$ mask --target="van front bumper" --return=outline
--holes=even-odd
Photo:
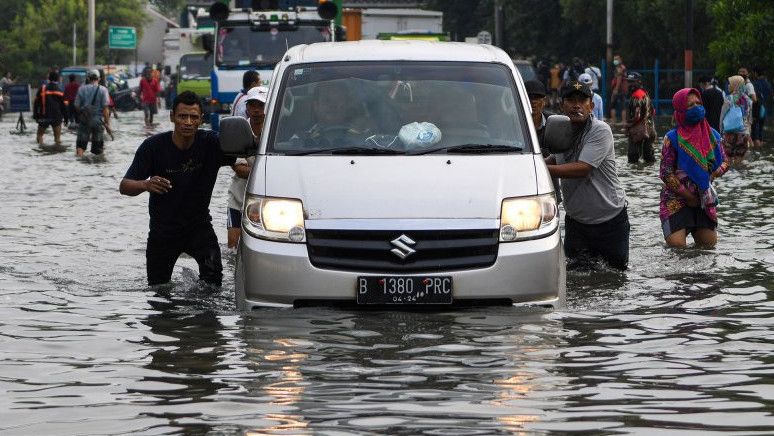
[[[255,306],[288,307],[299,301],[337,301],[355,303],[357,278],[364,276],[450,276],[453,280],[453,299],[457,302],[466,301],[509,300],[514,304],[535,304],[557,306],[563,301],[565,289],[565,261],[559,232],[534,240],[500,243],[496,262],[488,267],[465,270],[439,271],[419,274],[389,273],[350,271],[316,268],[310,261],[306,245],[270,241],[254,238],[243,231],[239,248],[235,280],[237,305],[244,310]]]

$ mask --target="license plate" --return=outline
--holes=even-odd
[[[452,304],[452,277],[412,277],[390,276],[364,276],[357,279],[357,304]]]

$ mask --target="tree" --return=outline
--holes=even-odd
[[[34,80],[43,78],[50,67],[67,65],[71,62],[72,50],[72,26],[75,22],[79,38],[77,52],[78,59],[84,59],[86,55],[86,41],[88,12],[86,2],[78,0],[40,0],[27,4],[22,13],[14,18],[11,29],[7,31],[4,46],[0,48],[0,64],[12,69],[21,79]],[[138,30],[138,39],[146,19],[142,0],[111,0],[111,2],[97,2],[96,7],[95,50],[95,62],[107,63],[107,31],[109,25],[135,26]]]
[[[713,17],[716,37],[709,45],[709,52],[717,62],[718,73],[723,77],[735,74],[740,66],[752,67],[757,65],[770,73],[774,67],[774,16],[774,2],[750,0],[717,0],[709,5],[709,13]]]
[[[186,5],[186,0],[149,0],[149,3],[156,7],[161,13],[168,17],[175,19],[177,19],[180,15],[183,9]]]

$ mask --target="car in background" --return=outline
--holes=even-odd
[[[320,43],[291,47],[278,63],[270,86],[266,119],[245,194],[241,236],[235,271],[235,291],[238,307],[286,307],[333,303],[376,305],[526,304],[557,307],[564,299],[565,267],[554,188],[540,151],[522,78],[505,52],[493,46],[450,42],[365,40],[356,42]],[[221,147],[230,155],[248,155],[253,138],[246,120],[229,116],[221,121]]]
[[[537,72],[535,68],[530,61],[522,59],[513,59],[514,66],[516,67],[524,81],[535,80],[537,79]]]

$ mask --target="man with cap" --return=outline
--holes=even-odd
[[[594,104],[594,108],[592,114],[596,119],[600,120],[604,120],[603,102],[601,96],[593,90],[593,79],[591,75],[587,73],[584,73],[579,76],[578,81],[585,84],[591,88],[593,93],[592,100]]]
[[[85,153],[89,140],[91,140],[91,152],[96,155],[102,154],[104,146],[104,129],[109,129],[109,94],[107,88],[99,84],[100,75],[98,70],[90,70],[87,75],[88,84],[79,87],[74,104],[79,116],[79,123],[76,141],[76,156],[81,157]]]
[[[200,98],[192,91],[185,91],[175,97],[169,119],[174,123],[174,130],[154,135],[146,139],[137,150],[133,162],[118,187],[121,194],[131,196],[149,192],[150,229],[146,247],[147,277],[149,286],[170,282],[175,263],[183,252],[195,259],[199,266],[199,280],[220,287],[222,280],[222,265],[220,247],[211,223],[209,204],[220,167],[233,165],[236,158],[224,156],[217,133],[206,130],[199,130],[202,120],[202,104]]]
[[[240,237],[243,202],[248,178],[255,159],[253,156],[246,159],[239,159],[232,167],[235,173],[228,191],[227,224],[227,240],[229,248],[236,248]],[[257,86],[250,89],[244,97],[246,113],[254,136],[257,142],[261,134],[265,117],[265,109],[268,93],[268,88],[264,86]]]
[[[545,159],[550,175],[562,179],[562,190],[565,212],[565,252],[573,267],[580,261],[600,258],[614,268],[623,270],[627,268],[629,248],[629,232],[630,228],[626,206],[626,196],[617,174],[613,138],[609,124],[591,117],[594,104],[592,100],[593,94],[588,86],[577,81],[569,81],[561,90],[561,109],[571,122],[572,147],[567,152],[551,155]]]

